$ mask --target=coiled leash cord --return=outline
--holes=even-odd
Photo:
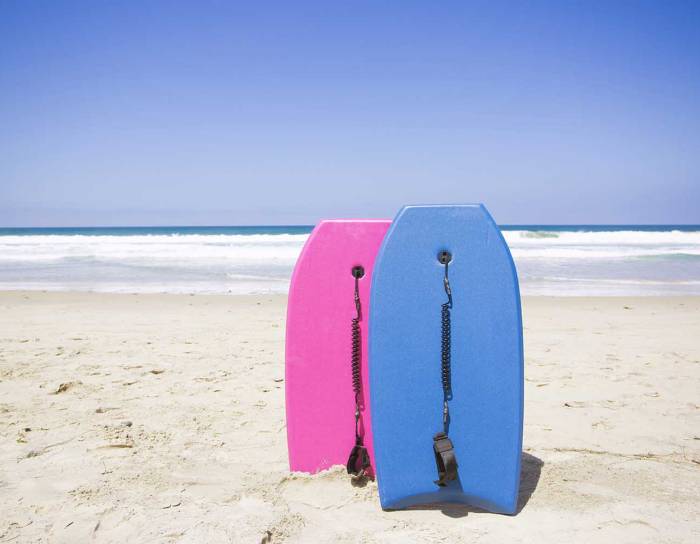
[[[352,320],[351,332],[352,340],[351,365],[352,369],[352,381],[355,403],[355,444],[350,453],[347,464],[347,472],[357,478],[365,476],[370,466],[369,455],[363,444],[363,439],[359,432],[360,414],[361,375],[360,371],[361,359],[361,332],[359,323],[361,319],[361,303],[359,293],[359,279],[364,276],[364,267],[355,265],[352,269],[352,274],[355,279],[354,300],[357,315]]]
[[[451,381],[451,321],[452,295],[448,274],[448,266],[452,256],[448,251],[441,251],[438,255],[438,261],[444,265],[444,277],[443,281],[445,292],[448,298],[447,302],[441,305],[441,374],[443,393],[443,431],[435,434],[433,446],[439,479],[434,482],[439,486],[444,487],[451,481],[456,479],[458,466],[453,445],[448,436],[449,424],[449,402],[452,398]]]

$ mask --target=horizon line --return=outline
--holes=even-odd
[[[215,225],[185,225],[181,224],[165,225],[82,225],[60,226],[0,226],[0,230],[15,230],[78,229],[165,229],[188,228],[216,229],[229,228],[313,228],[317,224],[264,224]],[[520,227],[524,228],[541,227],[549,228],[554,227],[681,227],[685,228],[692,227],[700,228],[700,223],[512,223],[496,224],[500,228],[513,228]]]

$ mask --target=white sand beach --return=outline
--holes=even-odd
[[[0,304],[0,543],[161,542],[328,542],[341,543],[480,542],[700,542],[700,297],[594,298],[524,298],[526,373],[525,431],[520,506],[517,516],[494,515],[453,505],[387,513],[380,509],[375,483],[353,488],[342,467],[314,476],[288,473],[284,410],[284,338],[285,296],[236,296],[2,292]]]

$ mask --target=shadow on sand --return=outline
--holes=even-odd
[[[538,484],[544,462],[539,458],[527,453],[522,452],[521,461],[521,469],[518,500],[515,515],[519,514],[527,504],[535,490]],[[413,510],[439,510],[446,516],[453,518],[459,518],[466,517],[470,512],[479,513],[487,512],[481,509],[462,504],[454,503],[440,503],[438,504],[415,506],[408,509]]]

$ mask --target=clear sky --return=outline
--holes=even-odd
[[[471,2],[459,1],[330,2],[136,1],[131,2],[0,0],[0,226],[307,224],[323,217],[391,217],[404,203],[485,202],[499,223],[700,223],[700,1]]]

